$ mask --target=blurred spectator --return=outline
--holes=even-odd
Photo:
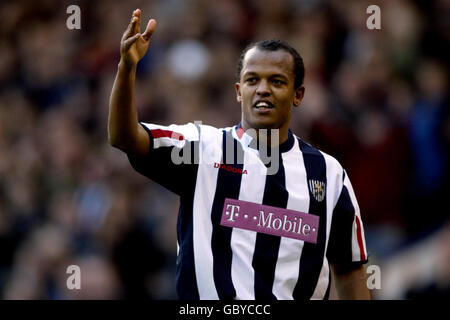
[[[408,218],[408,226],[413,233],[426,231],[430,228],[440,226],[443,220],[447,218],[446,205],[446,193],[448,189],[448,169],[449,157],[445,145],[448,141],[445,132],[449,117],[447,96],[448,90],[447,76],[443,65],[434,61],[425,60],[418,66],[416,76],[418,95],[415,101],[411,114],[409,133],[413,150],[413,166],[414,178],[412,188],[412,200]],[[427,213],[426,219],[422,216]]]

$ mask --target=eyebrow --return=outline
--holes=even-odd
[[[271,74],[270,77],[270,78],[274,78],[278,77],[282,78],[286,80],[288,80],[288,77],[282,74],[276,73],[275,74]],[[249,71],[251,72],[247,72],[243,74],[243,77],[252,76],[259,76],[259,74],[255,72]]]

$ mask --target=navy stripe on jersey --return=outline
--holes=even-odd
[[[179,299],[186,300],[199,300],[199,293],[196,278],[193,244],[193,205],[195,186],[192,189],[191,194],[187,194],[180,198],[180,205],[177,223],[177,230],[178,242],[180,247],[178,257],[177,255],[176,276],[176,289]]]
[[[329,244],[327,250],[327,259],[331,262],[350,264],[352,260],[352,242],[353,223],[355,216],[355,209],[352,203],[347,187],[344,184],[337,203],[334,209],[329,239]],[[343,180],[345,179],[345,173],[344,171]]]
[[[320,202],[312,195],[310,190],[309,194],[310,198],[309,213],[320,217],[318,235],[316,244],[308,243],[305,242],[300,261],[300,269],[297,284],[294,290],[293,296],[295,300],[302,300],[311,299],[317,284],[323,263],[323,257],[325,249],[326,239],[326,222],[327,218],[326,209],[326,197]],[[304,164],[306,172],[307,180],[316,180],[327,183],[326,172],[327,169],[324,157],[318,150],[307,144],[298,138],[300,148],[303,154]]]
[[[331,287],[331,272],[329,272],[329,277],[328,284],[326,292],[324,296],[324,300],[329,300],[330,291]]]
[[[337,218],[332,221],[332,228],[331,226],[329,245],[327,251],[327,257],[330,262],[336,262],[345,261],[347,262],[352,261],[352,248],[351,244],[353,223],[354,219],[354,209],[351,203],[348,191],[344,185],[341,194],[334,210],[333,216]],[[344,243],[341,239],[347,239],[348,243]],[[344,237],[349,237],[348,239]]]
[[[236,296],[236,292],[232,282],[231,274],[232,252],[230,243],[231,241],[232,228],[226,227],[220,225],[221,216],[225,198],[239,199],[239,196],[242,174],[226,170],[219,170],[214,200],[212,210],[212,231],[211,246],[214,260],[213,265],[214,279],[219,299],[224,300],[232,299]],[[242,171],[243,165],[243,152],[242,147],[238,141],[232,137],[231,131],[223,131],[223,150],[221,164],[228,164]],[[226,155],[230,156],[230,152],[226,153],[232,148],[234,156],[228,159]]]
[[[272,291],[274,281],[275,271],[281,239],[280,237],[266,234],[258,233],[256,239],[255,247],[252,264],[255,271],[255,299],[260,300],[277,300]],[[281,152],[279,162],[279,169],[275,175],[267,175],[263,199],[263,204],[282,208],[286,208],[288,200],[288,193],[285,187],[285,171],[282,162]]]

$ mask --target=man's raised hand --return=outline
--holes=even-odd
[[[140,26],[141,10],[137,9],[133,12],[131,20],[121,40],[121,60],[126,66],[131,67],[136,66],[139,61],[145,54],[148,48],[150,43],[150,39],[156,28],[157,23],[155,19],[150,19],[147,25],[145,32],[142,35],[140,32]]]

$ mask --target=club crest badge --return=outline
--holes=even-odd
[[[308,182],[310,191],[314,198],[319,202],[323,201],[325,197],[326,191],[326,183],[321,181],[309,179]]]

